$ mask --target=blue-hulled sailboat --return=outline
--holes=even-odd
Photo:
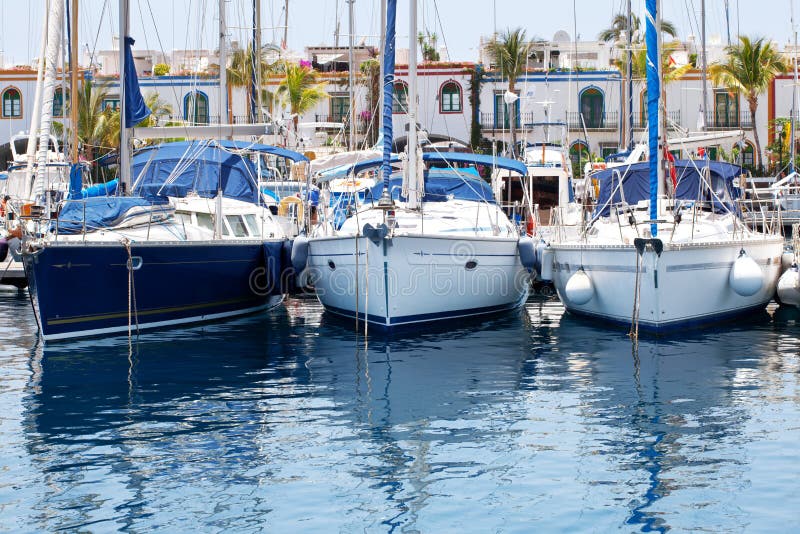
[[[131,191],[131,196],[101,197],[70,200],[62,205],[57,219],[44,218],[27,220],[22,254],[41,333],[45,341],[114,333],[223,318],[264,310],[281,302],[288,278],[290,240],[280,220],[261,202],[258,174],[250,156],[268,154],[295,162],[306,161],[304,155],[264,145],[218,141],[175,143],[148,149],[129,161],[127,129],[147,115],[136,81],[131,52],[132,39],[126,38],[122,62],[121,99],[123,119],[120,166],[122,191]],[[131,170],[135,178],[131,187]]]

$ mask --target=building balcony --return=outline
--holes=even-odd
[[[710,110],[706,112],[706,129],[711,130],[740,129],[751,129],[753,126],[752,114],[748,111],[720,113]]]
[[[570,130],[583,130],[585,128],[590,131],[607,130],[616,130],[619,126],[619,113],[615,111],[589,115],[582,115],[578,112],[567,112],[567,122]]]
[[[648,122],[647,113],[646,111],[633,112],[633,126],[634,130],[643,130],[647,129]],[[667,111],[667,119],[668,129],[673,127],[673,125],[681,125],[681,110]]]

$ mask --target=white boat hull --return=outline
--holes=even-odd
[[[781,267],[782,239],[772,237],[732,242],[685,244],[673,246],[666,242],[661,257],[649,249],[643,253],[640,267],[639,329],[660,331],[718,321],[765,306],[773,297]],[[633,245],[605,246],[578,245],[574,243],[553,245],[553,281],[560,298],[568,311],[627,325],[632,324],[637,263],[637,253]],[[732,267],[742,249],[759,265],[763,274],[763,282],[759,290],[748,296],[739,295],[731,286],[730,275]],[[582,267],[590,279],[593,292],[586,302],[579,303],[570,299],[566,286],[571,277]]]
[[[348,317],[356,317],[382,327],[389,327],[498,312],[514,308],[522,304],[528,296],[529,274],[520,262],[517,247],[517,238],[493,238],[408,235],[396,235],[374,241],[362,236],[316,238],[309,241],[309,267],[319,300],[328,311]]]
[[[790,305],[800,307],[800,273],[796,266],[792,266],[781,275],[777,287],[777,296],[782,304]]]

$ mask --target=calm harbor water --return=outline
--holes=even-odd
[[[800,319],[783,309],[727,327],[666,339],[643,339],[636,354],[623,331],[597,328],[565,314],[558,302],[531,300],[523,310],[486,320],[387,337],[356,337],[351,324],[330,319],[313,300],[293,300],[271,314],[224,323],[143,334],[130,353],[126,337],[47,345],[38,344],[26,294],[0,293],[0,530],[9,532],[78,531],[277,531],[374,532],[689,531],[784,531],[795,527],[800,517]]]

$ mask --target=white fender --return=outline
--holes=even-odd
[[[800,307],[800,269],[795,265],[782,274],[777,285],[777,295],[781,303]]]
[[[592,282],[590,278],[582,268],[570,277],[565,287],[565,292],[569,301],[575,304],[580,305],[587,303],[592,298],[594,291]]]
[[[553,278],[554,252],[548,247],[544,247],[540,249],[541,267],[540,278],[544,281],[551,281]]]
[[[750,257],[742,251],[732,266],[729,276],[729,283],[732,289],[738,294],[742,296],[752,296],[762,289],[764,278],[763,272],[760,266]]]

